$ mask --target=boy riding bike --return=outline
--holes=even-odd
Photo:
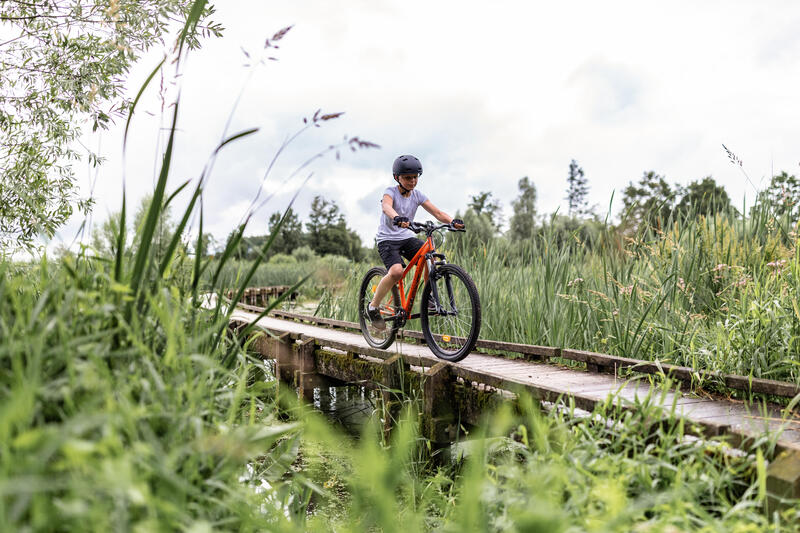
[[[403,155],[395,159],[393,166],[393,176],[398,185],[389,187],[385,190],[381,201],[382,213],[376,237],[379,254],[388,271],[378,284],[368,308],[367,313],[373,327],[378,330],[384,330],[386,325],[379,309],[380,303],[391,289],[403,277],[404,269],[401,255],[410,261],[424,244],[409,228],[409,224],[413,221],[417,208],[421,206],[436,219],[457,229],[464,229],[463,220],[453,218],[438,208],[422,193],[415,188],[422,173],[422,166],[418,158],[411,155]]]

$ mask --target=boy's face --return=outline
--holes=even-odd
[[[418,174],[402,174],[398,176],[398,178],[400,183],[405,189],[409,190],[413,190],[417,184],[418,178]]]

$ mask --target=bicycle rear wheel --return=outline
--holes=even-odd
[[[373,327],[367,314],[368,306],[372,299],[380,281],[386,274],[387,269],[380,267],[373,267],[366,274],[361,283],[358,301],[359,322],[362,334],[369,345],[376,348],[387,349],[395,340],[397,329],[393,321],[386,321],[386,327],[383,331]],[[380,304],[379,308],[384,319],[392,318],[400,307],[400,301],[399,290],[395,284]]]
[[[431,351],[439,358],[453,362],[460,361],[472,351],[478,338],[481,322],[481,308],[477,288],[467,273],[459,266],[448,264],[437,268],[438,279],[429,279],[423,291],[421,306],[421,323],[423,335]],[[434,301],[438,294],[439,312],[434,311]]]

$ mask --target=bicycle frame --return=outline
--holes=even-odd
[[[402,278],[398,282],[398,286],[400,298],[400,306],[405,311],[406,317],[411,318],[411,311],[420,281],[423,277],[422,273],[424,269],[424,280],[427,281],[429,274],[429,266],[426,260],[426,255],[435,251],[435,246],[433,242],[432,236],[428,236],[426,241],[410,261],[404,270]],[[407,297],[405,289],[404,282],[412,267],[416,267],[411,283],[410,289]]]

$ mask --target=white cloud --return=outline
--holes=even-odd
[[[606,207],[612,194],[651,169],[680,184],[712,174],[738,202],[753,191],[722,150],[722,142],[738,153],[756,184],[774,171],[798,172],[800,107],[797,100],[800,5],[795,2],[633,2],[553,2],[357,1],[342,3],[300,0],[265,3],[226,2],[219,5],[219,19],[227,28],[224,39],[206,42],[203,49],[191,55],[181,81],[182,101],[173,183],[198,175],[218,141],[234,101],[248,74],[241,46],[257,57],[266,38],[284,26],[295,24],[274,54],[280,59],[254,71],[233,120],[230,133],[257,125],[260,133],[227,147],[219,157],[207,192],[205,220],[217,237],[224,237],[255,195],[270,159],[284,139],[317,109],[347,112],[343,117],[307,133],[285,150],[264,189],[276,195],[264,210],[262,222],[292,196],[307,172],[276,188],[298,164],[349,134],[381,144],[382,149],[319,159],[307,170],[315,174],[295,204],[303,214],[315,193],[335,200],[368,244],[377,223],[377,208],[369,208],[369,195],[392,183],[389,168],[396,154],[413,153],[421,158],[426,171],[418,187],[451,214],[465,207],[470,195],[490,189],[509,211],[519,177],[529,176],[538,187],[540,212],[550,212],[564,205],[567,167],[573,157],[585,168],[593,202]],[[134,119],[127,168],[129,198],[138,198],[152,186],[157,152],[154,133],[159,121],[140,112]],[[120,136],[118,132],[103,137],[103,151],[110,158],[97,183],[98,215],[119,208]],[[151,56],[131,75],[131,87],[136,89],[155,63]],[[158,101],[150,95],[141,108],[158,113]]]

